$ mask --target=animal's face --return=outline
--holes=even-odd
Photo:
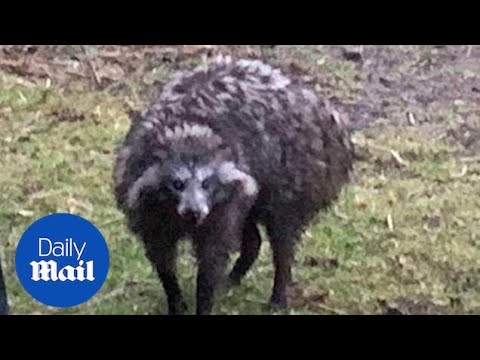
[[[172,165],[164,181],[164,185],[170,196],[174,198],[178,214],[188,221],[200,225],[205,219],[216,205],[228,200],[232,189],[231,185],[222,183],[221,179],[222,175],[219,171],[221,167],[214,163],[206,164],[183,164],[181,163]]]
[[[232,199],[233,194],[238,194],[243,197],[255,197],[258,192],[258,184],[252,176],[239,168],[235,162],[224,158],[214,157],[212,161],[200,160],[198,156],[180,156],[170,156],[170,160],[153,163],[129,186],[127,196],[127,206],[132,210],[139,206],[145,199],[154,199],[161,206],[174,203],[176,212],[183,218],[193,224],[200,225],[217,205],[228,202]]]

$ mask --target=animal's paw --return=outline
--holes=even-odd
[[[218,287],[218,293],[221,295],[227,294],[232,288],[238,285],[239,285],[239,281],[236,281],[231,278],[228,276],[229,277],[225,277],[221,282]]]
[[[180,300],[169,306],[169,315],[184,315],[188,312],[188,308],[186,304],[183,300]]]
[[[269,305],[268,305],[270,310],[277,311],[282,311],[287,309],[288,307],[288,302],[286,297],[281,297],[277,298],[273,297],[270,300]]]

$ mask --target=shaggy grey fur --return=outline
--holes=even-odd
[[[197,293],[197,314],[211,313],[215,294],[221,284],[230,253],[240,248],[241,255],[227,279],[230,284],[238,283],[255,261],[260,247],[258,224],[264,224],[272,247],[275,272],[271,303],[279,307],[287,307],[286,288],[290,280],[295,241],[317,213],[331,204],[349,179],[353,160],[353,150],[345,124],[329,102],[318,98],[314,91],[298,78],[257,60],[220,58],[207,66],[178,73],[164,87],[160,95],[146,111],[133,117],[131,128],[122,146],[118,149],[115,170],[115,192],[119,208],[127,215],[129,226],[144,242],[147,256],[156,268],[167,294],[170,314],[181,313],[185,307],[175,273],[175,250],[177,241],[186,235],[193,240],[198,260]]]

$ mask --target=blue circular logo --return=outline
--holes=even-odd
[[[97,228],[87,220],[77,215],[60,213],[46,216],[38,220],[28,227],[20,239],[16,252],[16,271],[21,283],[25,289],[32,297],[48,306],[61,307],[70,307],[78,305],[87,301],[99,291],[106,279],[109,267],[109,251],[105,239]]]

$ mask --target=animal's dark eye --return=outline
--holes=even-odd
[[[212,182],[210,178],[206,178],[208,179],[203,180],[202,184],[201,184],[203,189],[209,189],[211,187],[212,183]]]
[[[185,183],[180,180],[177,179],[173,181],[173,185],[174,189],[180,191],[184,189],[185,187]]]

